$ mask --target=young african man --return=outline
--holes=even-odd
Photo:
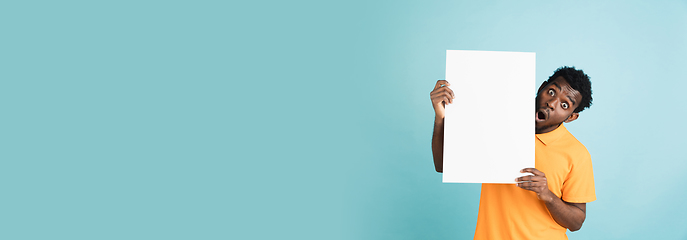
[[[474,239],[567,239],[566,230],[576,231],[580,229],[586,217],[586,203],[596,200],[591,158],[587,150],[563,125],[579,118],[579,113],[591,105],[591,82],[585,73],[572,67],[561,67],[540,86],[535,101],[535,168],[526,168],[520,171],[534,175],[515,178],[516,184],[482,184],[478,219]],[[438,173],[443,171],[443,152],[445,104],[453,104],[454,94],[446,80],[439,80],[430,95],[435,113],[435,119],[432,146],[435,168]]]

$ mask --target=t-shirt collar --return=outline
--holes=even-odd
[[[559,139],[563,136],[568,132],[566,128],[565,129],[564,124],[562,124],[554,130],[553,131],[541,134],[535,134],[536,137],[545,145],[547,145]]]

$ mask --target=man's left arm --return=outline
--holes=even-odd
[[[526,176],[517,178],[516,181],[518,187],[535,192],[540,200],[545,202],[546,207],[558,224],[573,231],[576,231],[580,229],[586,217],[586,203],[570,203],[564,201],[549,190],[545,174],[542,172],[534,168],[525,168],[520,172],[534,174],[534,176]]]

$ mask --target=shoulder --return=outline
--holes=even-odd
[[[576,160],[581,161],[591,161],[591,156],[587,148],[576,138],[572,134],[568,132],[562,139],[561,143],[565,145],[566,151],[569,154]]]

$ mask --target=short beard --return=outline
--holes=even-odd
[[[560,126],[560,125],[564,123],[562,122],[561,122],[557,124],[553,124],[544,126],[537,128],[535,126],[535,133],[540,132],[540,130],[542,130],[555,126],[554,130]]]

